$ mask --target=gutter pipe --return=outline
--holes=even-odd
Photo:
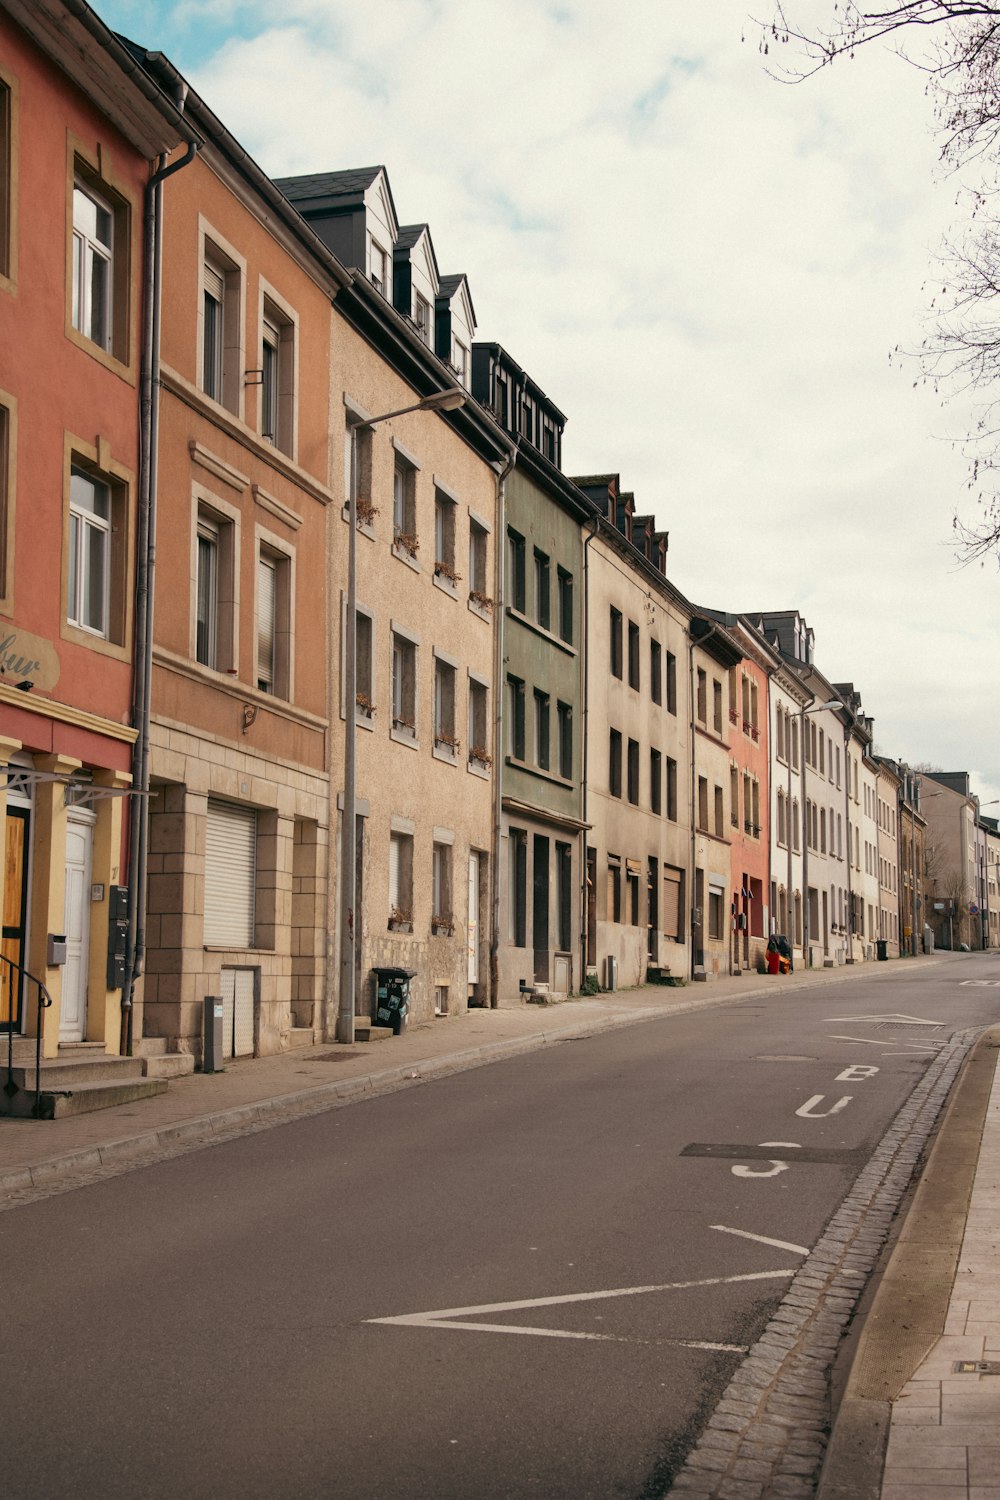
[[[128,921],[121,1007],[120,1054],[133,1055],[133,1000],[136,980],[141,976],[144,955],[149,803],[149,733],[151,698],[159,411],[159,367],[162,277],[162,184],[167,178],[192,162],[202,142],[193,138],[183,156],[168,166],[163,157],[147,183],[144,208],[143,348],[140,381],[140,475],[137,527],[137,573],[133,703],[132,722],[138,731],[132,754],[128,884]],[[178,107],[183,109],[185,93],[179,94]]]
[[[489,974],[490,1008],[499,1008],[500,879],[502,815],[503,717],[502,713],[504,689],[503,679],[505,610],[506,508],[505,487],[507,478],[515,466],[519,444],[518,438],[509,449],[506,459],[496,475],[497,499],[497,532],[495,544],[495,608],[496,614],[494,682],[494,720],[493,857]]]

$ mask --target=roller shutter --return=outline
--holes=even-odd
[[[256,814],[254,810],[209,799],[206,824],[204,942],[209,945],[241,949],[254,947],[254,903],[256,851]]]

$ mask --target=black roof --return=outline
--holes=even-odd
[[[321,196],[347,196],[364,192],[385,168],[381,166],[368,167],[288,177],[274,178],[275,185],[292,201]]]

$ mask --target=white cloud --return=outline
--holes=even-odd
[[[253,155],[275,176],[385,162],[403,222],[429,220],[442,270],[468,272],[483,336],[503,342],[569,417],[565,451],[567,472],[614,471],[671,534],[670,576],[690,597],[723,607],[800,607],[815,630],[820,668],[859,685],[884,751],[976,770],[991,788],[1000,785],[995,678],[999,583],[994,569],[954,571],[949,543],[952,510],[963,502],[964,461],[943,438],[956,421],[927,388],[912,389],[916,368],[889,366],[890,349],[919,343],[923,280],[953,208],[953,186],[936,179],[937,150],[921,76],[889,54],[871,51],[798,87],[767,78],[752,39],[742,44],[743,5],[726,0],[708,6],[636,0],[624,11],[600,1],[468,0],[285,0],[276,24],[272,6],[198,0],[197,22],[240,32],[189,72],[198,90]]]

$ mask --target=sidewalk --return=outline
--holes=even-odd
[[[955,1090],[862,1330],[818,1491],[821,1500],[994,1500],[1000,1500],[1000,1071],[997,1067],[1000,1026],[981,1037]]]
[[[223,1073],[172,1079],[165,1094],[98,1112],[49,1121],[0,1117],[0,1197],[172,1149],[183,1149],[272,1123],[279,1123],[422,1080],[474,1067],[577,1037],[670,1015],[726,1004],[775,990],[781,993],[899,972],[896,963],[796,972],[786,977],[747,974],[679,987],[653,986],[573,999],[557,1005],[469,1011],[409,1029],[400,1037],[349,1047],[328,1043],[269,1057],[228,1062]]]

